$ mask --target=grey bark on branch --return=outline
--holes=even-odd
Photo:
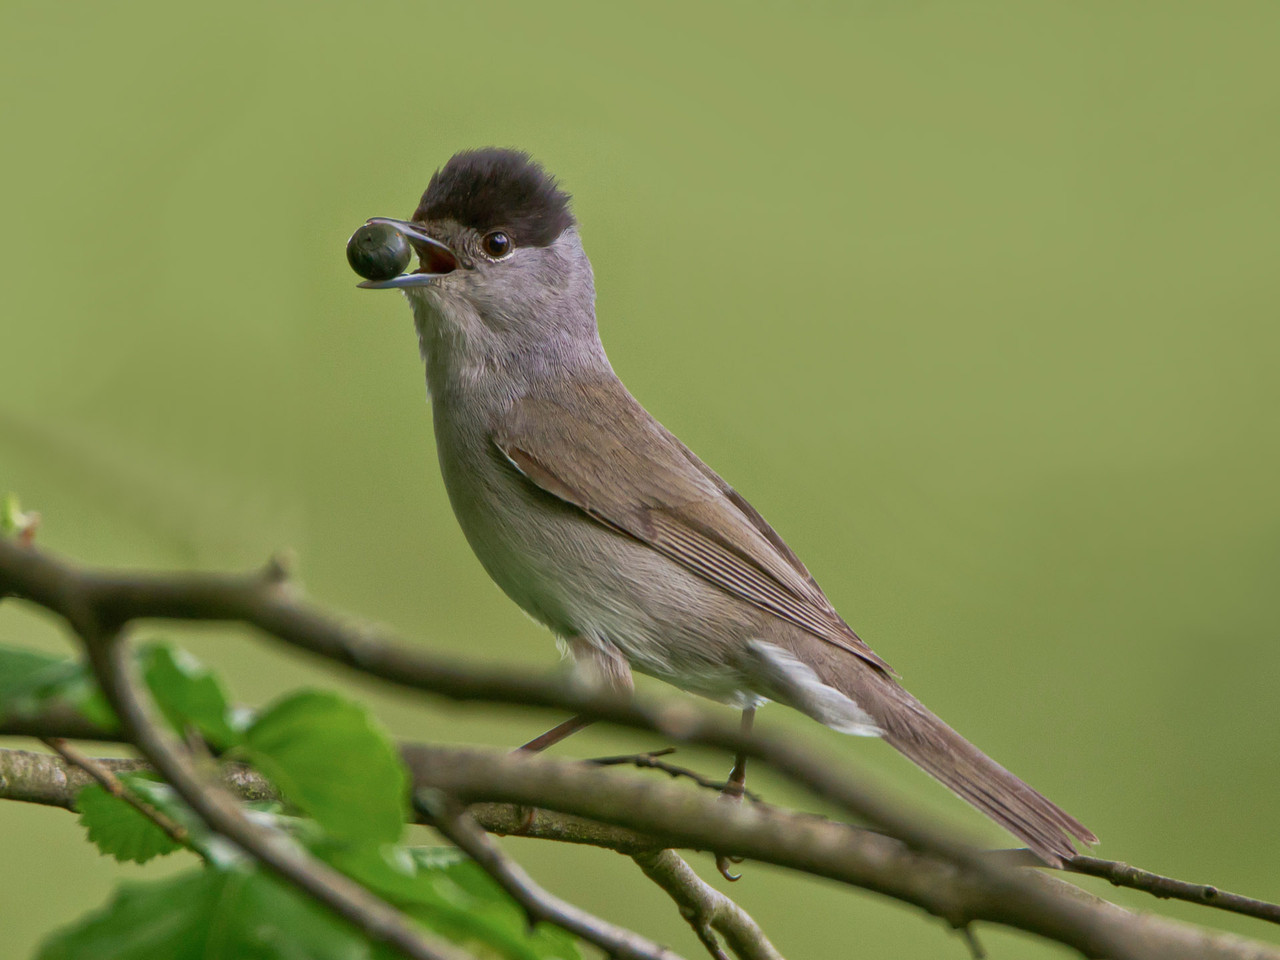
[[[624,960],[680,960],[673,952],[630,931],[602,920],[544,890],[517,864],[503,853],[467,811],[446,795],[430,790],[415,791],[415,806],[438,832],[470,857],[496,881],[525,911],[531,925],[541,921],[550,922],[600,947],[608,957]]]
[[[707,885],[674,851],[658,849],[655,839],[622,829],[540,810],[526,823],[526,812],[508,804],[475,804],[467,810],[481,828],[495,834],[509,834],[521,829],[524,837],[590,845],[631,855],[638,861],[662,855],[665,866],[660,876],[646,872],[672,897],[684,916],[690,904],[696,913],[690,924],[707,917],[742,960],[780,960],[781,956],[749,915],[727,897]],[[79,764],[68,763],[48,754],[12,749],[0,749],[0,799],[57,807],[74,812],[76,794],[97,779]],[[223,786],[244,801],[279,800],[273,786],[246,765],[225,763],[218,772]],[[92,763],[113,776],[152,769],[144,760],[117,758],[94,758]],[[95,727],[93,740],[117,741],[120,734]],[[431,816],[420,817],[422,824],[439,826]],[[0,737],[16,732],[0,724]],[[23,723],[23,736],[33,721],[29,717]]]
[[[1148,871],[1126,863],[1091,857],[1078,857],[1066,864],[1065,871],[1105,879],[1117,887],[1142,891],[1164,899],[1176,899],[1280,924],[1280,905],[1220,889],[1215,885],[1190,882]],[[66,738],[106,742],[120,742],[120,732],[99,726],[60,704],[55,704],[38,715],[0,716],[0,736],[30,736],[41,740],[54,732]],[[538,820],[530,835],[557,841],[603,846],[623,853],[650,849],[653,839],[621,829],[568,817]],[[45,773],[29,778],[17,772],[10,782],[11,793],[0,792],[0,797],[63,806],[69,805],[68,794]],[[245,769],[232,766],[223,773],[236,779],[228,785],[244,799],[269,799],[269,786]],[[492,832],[515,833],[518,823],[504,819],[504,813],[512,808],[491,804],[484,820]],[[74,793],[85,781],[69,770],[68,783]],[[144,765],[137,761],[112,760],[124,770],[136,769]],[[1030,866],[1040,866],[1036,858],[1010,856],[1011,860]],[[19,751],[5,751],[10,763],[18,765]],[[35,790],[33,797],[22,795],[25,788]],[[573,829],[559,829],[568,822]],[[46,798],[42,791],[53,790]],[[1015,856],[1022,851],[1008,851]]]
[[[493,782],[524,781],[520,802],[540,808],[526,826],[519,805],[478,801],[468,809],[489,832],[605,847],[634,857],[654,855],[669,845],[701,849],[737,848],[751,859],[785,866],[879,893],[916,905],[956,925],[985,920],[1026,930],[1074,945],[1074,937],[1056,937],[1051,917],[1038,916],[1001,899],[1001,891],[945,861],[915,853],[891,838],[843,824],[765,807],[727,810],[711,797],[670,784],[637,782],[637,777],[618,778],[584,764],[544,757],[482,752],[443,747],[406,747],[416,790],[452,789],[478,797],[512,790],[491,790]],[[1054,896],[1070,897],[1094,923],[1124,930],[1121,957],[1280,960],[1280,948],[1206,930],[1161,917],[1123,910],[1039,871],[1026,870],[1025,880],[1046,886]],[[76,771],[50,755],[8,750],[0,751],[0,796],[71,807],[76,789]],[[227,782],[259,799],[270,795],[268,786],[249,771],[232,767],[226,772]],[[619,805],[611,824],[554,809],[571,807],[576,811]],[[685,824],[691,810],[724,817],[720,824],[691,830]],[[102,761],[114,770],[138,768],[138,761]],[[669,790],[681,795],[663,817]],[[600,779],[615,781],[601,793]]]
[[[89,611],[105,629],[117,629],[132,621],[154,619],[240,622],[257,628],[268,637],[397,685],[457,701],[500,703],[559,709],[630,728],[655,731],[670,739],[712,747],[757,758],[817,796],[918,849],[945,856],[978,871],[1000,871],[971,846],[912,817],[840,771],[840,766],[809,752],[796,742],[760,733],[744,734],[737,726],[683,699],[655,706],[610,694],[586,692],[560,678],[541,678],[510,670],[468,668],[424,653],[368,627],[346,624],[300,601],[284,580],[285,570],[275,562],[254,576],[120,574],[83,571],[40,551],[0,539],[0,590],[29,600],[72,621],[83,611]]]
[[[106,791],[127,803],[162,829],[171,840],[184,846],[188,844],[189,834],[185,828],[128,789],[116,774],[93,758],[89,757],[70,745],[62,738],[43,738],[42,742],[70,764],[84,771]]]
[[[669,894],[704,945],[716,957],[724,956],[716,940],[717,933],[723,937],[727,945],[741,960],[784,960],[781,955],[749,914],[727,897],[702,880],[678,854],[669,848],[635,853],[631,857],[649,878]]]
[[[508,703],[564,709],[634,728],[655,730],[670,738],[747,753],[895,838],[752,804],[734,810],[673,784],[638,784],[578,763],[421,747],[405,754],[419,787],[441,790],[468,803],[497,802],[545,808],[595,823],[596,842],[603,841],[611,826],[653,837],[657,845],[729,851],[874,890],[921,907],[959,928],[980,919],[1024,929],[1074,947],[1086,956],[1126,958],[1280,957],[1280,950],[1154,917],[1130,913],[1037,871],[1016,868],[913,819],[799,745],[760,734],[745,737],[736,727],[683,703],[657,707],[586,694],[564,684],[501,671],[469,669],[424,655],[365,629],[344,625],[300,602],[283,584],[277,567],[258,577],[120,575],[83,572],[32,549],[0,540],[0,591],[30,600],[79,624],[111,632],[137,619],[226,620],[251,624],[275,639],[406,687],[457,700]],[[143,751],[166,776],[184,771],[144,736]],[[183,798],[196,807],[198,791],[189,783]],[[576,827],[564,821],[555,827],[568,840]],[[110,665],[95,661],[100,673]]]

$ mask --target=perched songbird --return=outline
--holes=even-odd
[[[593,275],[566,192],[525,153],[500,148],[460,152],[434,174],[410,222],[375,217],[365,251],[373,263],[365,287],[402,289],[411,303],[425,365],[441,471],[458,522],[482,565],[507,595],[566,644],[578,666],[608,686],[630,690],[632,669],[743,709],[747,721],[756,705],[769,699],[786,704],[841,732],[880,737],[1019,838],[1050,865],[1075,855],[1073,840],[1096,841],[1087,828],[962,738],[899,685],[892,670],[841,618],[800,560],[748,502],[646,411],[614,374],[597,331]],[[391,246],[378,253],[388,225],[409,241],[421,264],[416,271],[391,277],[405,255]],[[543,747],[586,723],[574,719],[532,744]],[[730,781],[741,783],[741,763]]]

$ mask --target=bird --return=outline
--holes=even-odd
[[[411,258],[368,271],[362,288],[402,290],[411,307],[425,371],[441,475],[457,522],[485,571],[515,603],[554,634],[582,677],[600,687],[629,694],[634,670],[742,710],[746,729],[759,705],[773,700],[840,732],[882,739],[1020,840],[1049,866],[1077,856],[1076,843],[1096,843],[1093,832],[959,735],[902,687],[894,670],[843,620],[801,560],[744,497],[645,410],[614,373],[597,329],[593,271],[567,191],[524,150],[489,147],[458,152],[434,172],[411,218],[372,217],[362,230],[376,230],[413,250],[418,267],[400,274]],[[540,750],[587,724],[575,717],[525,746]],[[725,791],[741,790],[746,761],[739,756]]]

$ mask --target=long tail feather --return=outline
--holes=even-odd
[[[749,643],[742,662],[758,694],[789,704],[832,728],[853,734],[882,736],[894,748],[1018,838],[1049,865],[1057,866],[1077,854],[1073,840],[1093,844],[1098,838],[1082,824],[965,740],[884,672],[827,646],[806,645],[797,652],[766,641]]]
[[[867,698],[865,688],[850,695],[864,694],[861,705],[875,718],[887,742],[966,801],[1011,832],[1051,866],[1061,866],[1061,861],[1077,855],[1073,841],[1096,843],[1098,838],[1085,826],[972,745],[888,677],[877,683],[882,697]]]

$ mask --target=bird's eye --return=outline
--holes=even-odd
[[[492,231],[484,236],[482,243],[484,251],[490,256],[497,259],[507,256],[515,246],[509,236],[504,231]]]

